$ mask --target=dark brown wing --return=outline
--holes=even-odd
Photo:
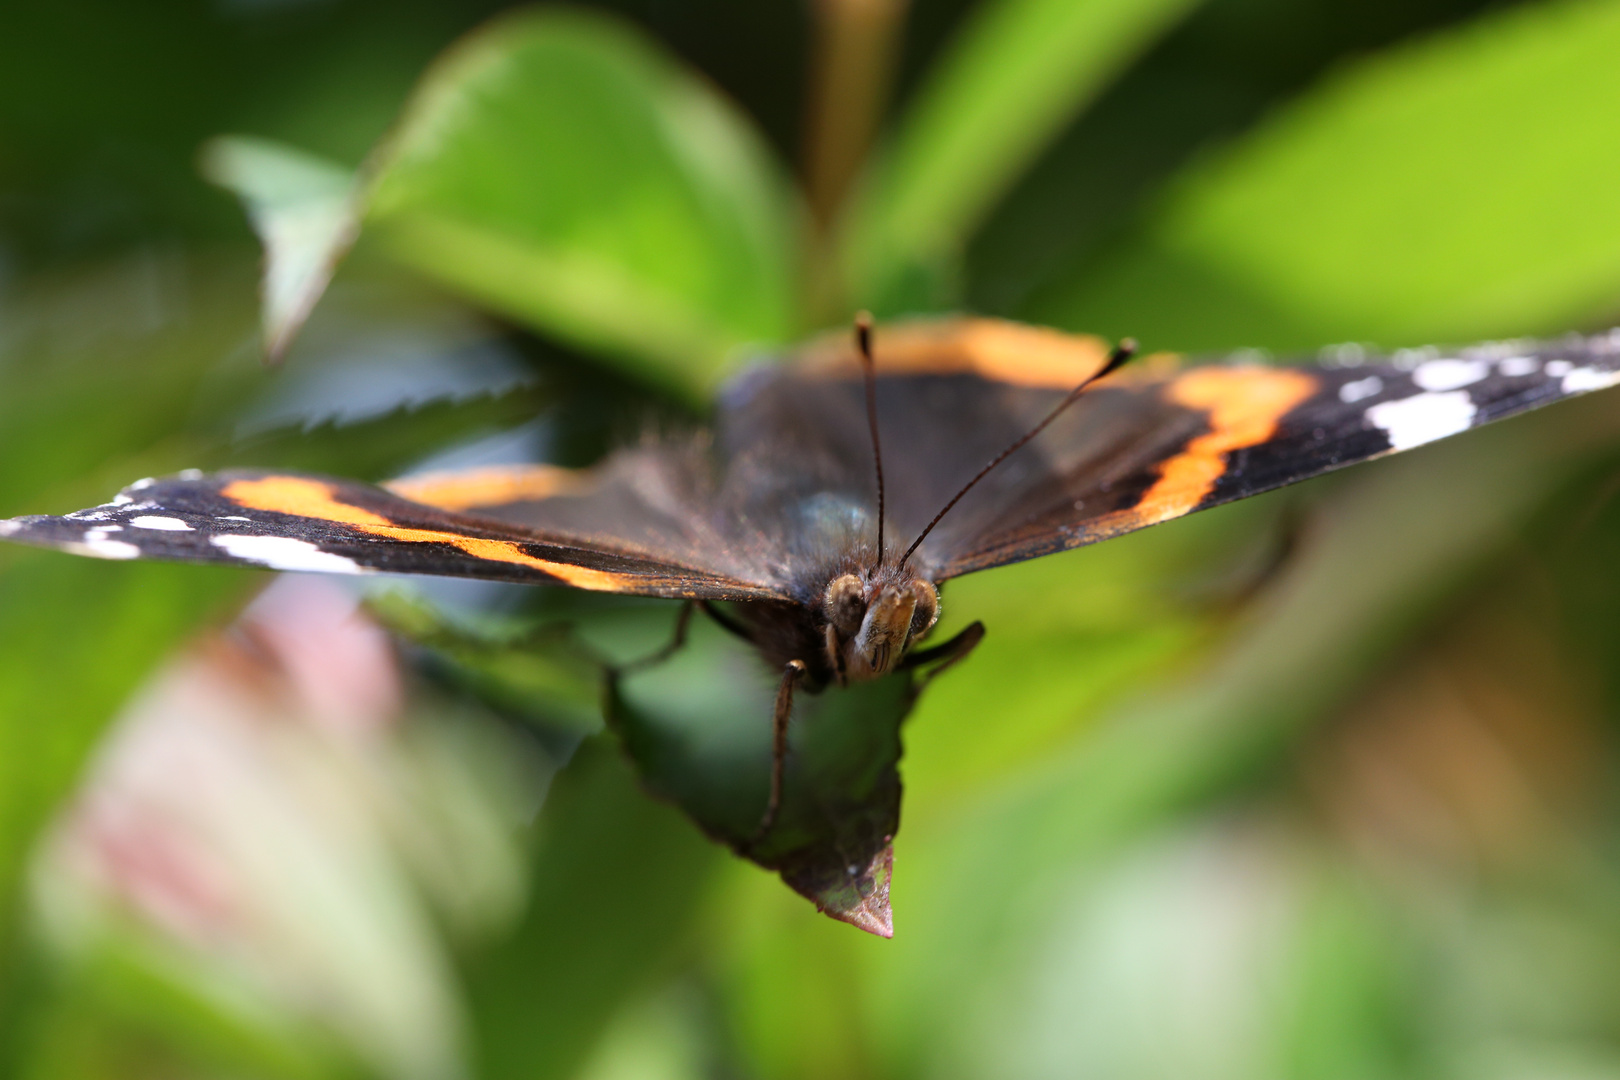
[[[951,510],[914,557],[917,567],[938,580],[1080,546],[1297,481],[1620,381],[1620,332],[1548,343],[1494,343],[1456,351],[1406,350],[1382,362],[1332,366],[1204,365],[1171,372],[1127,371],[1099,383],[1035,441],[1012,456]],[[1015,363],[981,364],[947,353],[932,375],[925,355],[907,357],[906,372],[878,378],[878,401],[888,483],[890,551],[902,550],[976,471],[1046,414],[1087,370],[1078,360],[1066,370],[1045,354],[1021,374]],[[846,362],[759,373],[739,384],[726,402],[722,430],[732,454],[771,458],[774,481],[799,493],[838,490],[869,514],[875,513],[875,492],[857,368]],[[881,334],[876,352],[881,373],[885,358]],[[1101,346],[1079,338],[1100,359]]]
[[[22,518],[0,524],[0,537],[110,558],[158,557],[337,572],[397,571],[544,583],[643,595],[816,603],[831,573],[871,565],[876,556],[876,488],[860,378],[852,358],[812,351],[804,364],[753,371],[727,387],[715,440],[672,441],[619,452],[588,475],[532,466],[409,478],[382,489],[325,478],[262,473],[192,475],[131,486],[115,503],[59,518]],[[1076,547],[1428,441],[1620,380],[1620,333],[1550,343],[1486,345],[1447,354],[1419,349],[1361,366],[1207,366],[1165,371],[1151,359],[1098,383],[1034,442],[1015,453],[951,510],[913,558],[918,571],[937,580]],[[895,558],[976,471],[1036,423],[1106,355],[1101,341],[984,320],[951,320],[879,334],[877,395],[888,483],[887,554]]]
[[[1409,350],[1384,363],[1364,363],[1351,367],[1193,367],[1155,387],[1146,385],[1138,391],[1197,418],[1197,426],[1180,447],[1104,490],[1086,461],[1028,483],[1000,522],[975,534],[945,556],[944,578],[1094,542],[1319,475],[1336,468],[1429,443],[1480,425],[1620,382],[1620,333],[1546,343],[1503,343],[1455,351]]]
[[[448,477],[420,478],[400,484],[403,491],[416,484],[418,497],[440,496],[437,508],[377,487],[329,478],[268,472],[189,473],[173,478],[139,481],[107,505],[61,517],[26,517],[0,522],[0,538],[111,559],[149,558],[239,564],[283,570],[338,573],[393,572],[469,577],[639,595],[740,600],[782,599],[779,590],[713,569],[713,560],[684,562],[679,553],[658,554],[650,525],[642,530],[643,550],[628,542],[618,547],[569,534],[555,534],[464,511],[483,502],[510,502],[563,488],[559,470],[480,471],[467,475],[460,493]]]

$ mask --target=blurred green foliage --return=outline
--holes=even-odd
[[[790,241],[794,220],[783,179],[744,119],[689,72],[624,26],[577,11],[537,9],[507,15],[461,43],[427,74],[371,170],[364,221],[402,261],[425,271],[494,309],[548,329],[584,347],[647,359],[699,375],[742,342],[788,340],[793,328]]]
[[[669,607],[530,591],[421,592],[373,600],[377,614],[412,638],[413,704],[386,734],[265,753],[259,772],[341,777],[314,803],[218,803],[262,816],[270,909],[311,932],[271,949],[245,924],[196,943],[131,894],[83,878],[68,840],[95,815],[135,727],[125,703],[185,641],[223,629],[263,579],[196,567],[109,565],[7,548],[0,560],[0,1067],[14,1076],[499,1077],[1586,1076],[1620,1071],[1620,880],[1614,860],[1620,430],[1611,396],[1602,395],[1093,548],[953,582],[942,633],[982,618],[990,634],[974,658],[930,688],[907,723],[891,943],[834,924],[641,790],[593,710],[594,664],[550,649],[562,624],[612,662],[646,654],[668,637]],[[483,454],[584,464],[647,427],[691,424],[729,370],[871,305],[883,314],[970,309],[1183,349],[1307,349],[1346,339],[1389,346],[1601,327],[1619,311],[1620,5],[1611,0],[1211,0],[1181,3],[913,0],[887,63],[876,145],[831,219],[812,219],[789,176],[811,172],[802,135],[848,101],[805,96],[862,4],[628,0],[568,8],[410,0],[225,0],[157,5],[19,0],[0,13],[0,516],[89,506],[136,476],[229,464],[286,465],[370,478]],[[665,677],[695,698],[723,670],[745,697],[769,685],[697,648]],[[203,145],[208,176],[242,194],[273,254],[270,303],[261,315],[249,221],[196,167]],[[276,830],[292,820],[334,844],[347,878]],[[293,341],[282,369],[258,366],[263,331]],[[160,777],[177,798],[209,777],[184,771]],[[716,724],[708,766],[741,745]],[[373,912],[376,937],[332,930]]]

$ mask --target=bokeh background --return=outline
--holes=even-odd
[[[630,655],[668,632],[667,605],[396,581],[363,596],[322,580],[0,550],[0,1073],[26,1078],[324,1078],[1321,1077],[1589,1078],[1620,1075],[1620,624],[1620,406],[1602,394],[1090,549],[953,582],[946,622],[989,624],[980,653],[932,687],[908,724],[891,942],[839,925],[643,792],[600,722],[596,673],[545,650],[559,613]],[[0,516],[93,506],[136,477],[194,467],[276,464],[376,479],[427,466],[528,459],[583,466],[648,425],[699,423],[727,372],[871,307],[882,317],[967,310],[1142,341],[1150,349],[1290,355],[1598,329],[1620,320],[1620,2],[1596,0],[636,0],[556,9],[464,0],[10,0],[0,11]],[[258,231],[271,245],[267,316]],[[767,679],[736,664],[710,679]],[[263,366],[266,333],[286,360]]]

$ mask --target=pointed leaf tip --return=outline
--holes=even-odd
[[[829,884],[822,875],[794,874],[784,870],[783,877],[788,884],[814,902],[819,910],[831,917],[883,938],[892,938],[893,932],[890,891],[893,869],[893,844],[887,844],[865,866],[851,865],[839,879]]]
[[[868,901],[855,910],[841,913],[826,909],[825,913],[869,933],[884,939],[893,939],[892,913],[886,896],[880,901]]]
[[[262,333],[266,362],[278,364],[330,282],[337,266],[359,235],[360,211],[356,176],[351,170],[270,140],[224,135],[204,145],[199,164],[204,177],[239,196],[264,247]]]
[[[779,815],[770,831],[758,836],[761,809],[769,793],[771,761],[770,729],[757,718],[770,715],[770,696],[752,695],[748,683],[713,678],[725,662],[756,663],[741,644],[710,622],[693,622],[686,647],[665,663],[610,681],[608,719],[651,790],[679,804],[706,832],[756,864],[779,873],[786,884],[830,916],[887,939],[893,933],[890,909],[891,845],[900,821],[900,725],[917,697],[918,685],[911,671],[843,688],[834,687],[795,700]],[[750,758],[752,769],[739,769],[739,762]],[[724,746],[724,754],[702,749]]]

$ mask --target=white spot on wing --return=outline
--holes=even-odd
[[[1341,401],[1351,404],[1376,395],[1383,390],[1383,382],[1378,376],[1374,375],[1365,378],[1344,384],[1340,389],[1339,394]]]
[[[350,574],[362,573],[366,571],[349,558],[320,550],[314,543],[286,537],[225,534],[211,537],[210,542],[235,558],[257,563],[277,570]]]
[[[164,516],[143,515],[133,518],[129,522],[133,527],[159,531],[184,532],[193,531],[192,527],[181,519]]]
[[[147,488],[155,483],[155,478],[147,477],[138,480],[130,485],[128,489],[138,491]]]
[[[194,481],[202,478],[204,474],[201,469],[191,468],[182,470],[178,474],[178,478],[185,481]]]
[[[1539,369],[1540,363],[1534,356],[1509,356],[1500,361],[1498,366],[1502,375],[1508,377],[1525,377],[1533,374]]]
[[[102,559],[123,560],[138,558],[141,553],[136,545],[99,536],[87,535],[82,542],[65,542],[60,545],[63,551]]]
[[[123,506],[135,502],[132,497],[123,493],[119,493],[114,498],[110,506]]]
[[[14,520],[0,520],[0,536],[8,536],[22,529],[23,527],[22,523]]]
[[[1421,445],[1463,431],[1471,425],[1477,410],[1466,391],[1430,392],[1399,400],[1381,403],[1370,408],[1366,414],[1368,421],[1385,432],[1393,449],[1402,450]]]
[[[1422,389],[1435,392],[1454,390],[1482,380],[1489,374],[1489,362],[1478,359],[1472,360],[1446,358],[1426,361],[1418,365],[1412,372],[1413,381]]]
[[[1561,378],[1572,370],[1574,365],[1568,361],[1564,360],[1554,360],[1548,362],[1545,366],[1545,373],[1550,377],[1557,378]]]
[[[1620,372],[1603,370],[1599,368],[1587,366],[1573,369],[1562,378],[1561,388],[1563,393],[1570,394],[1606,388],[1620,382]]]
[[[250,522],[253,520],[247,517],[231,515],[233,516],[222,516],[216,519],[222,521],[233,521]]]

